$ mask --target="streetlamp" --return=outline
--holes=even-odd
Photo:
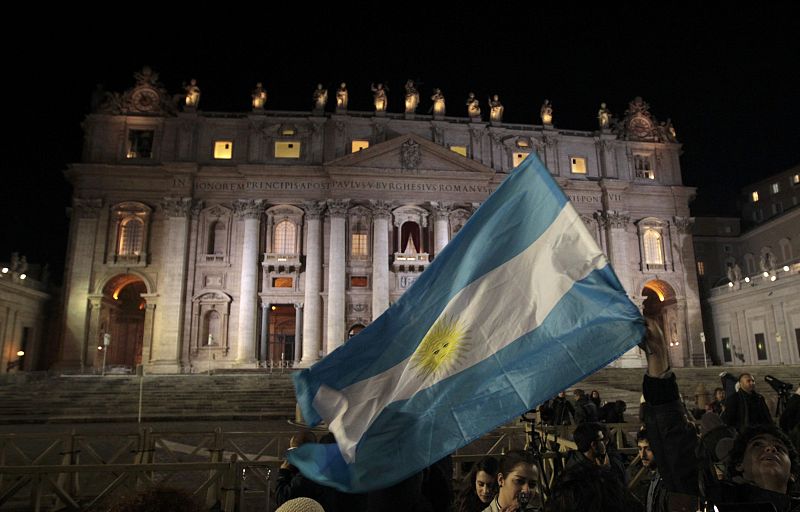
[[[14,368],[23,369],[24,357],[25,353],[22,349],[16,352],[17,359],[13,361],[9,361],[7,364],[7,372]]]

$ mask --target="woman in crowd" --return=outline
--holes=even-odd
[[[602,403],[599,392],[597,389],[591,391],[590,396],[590,401],[594,403],[599,411],[601,409]]]
[[[463,485],[456,502],[456,512],[480,512],[487,507],[496,493],[497,475],[499,466],[497,460],[492,457],[488,456],[475,463],[470,471],[463,481]]]
[[[511,451],[502,457],[497,478],[499,490],[488,506],[482,512],[513,512],[536,511],[539,500],[537,485],[538,479],[538,471],[529,454],[523,451]]]

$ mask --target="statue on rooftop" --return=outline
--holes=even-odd
[[[545,99],[540,110],[540,116],[542,121],[544,125],[552,125],[553,114],[553,110],[552,105],[548,99]]]
[[[200,100],[201,93],[200,89],[197,85],[196,79],[191,79],[190,83],[184,86],[185,93],[185,103],[186,107],[197,108]]]
[[[499,96],[496,94],[489,98],[488,102],[490,111],[490,120],[493,122],[498,123],[502,122],[504,108],[499,99]]]
[[[479,120],[481,116],[481,112],[480,108],[479,103],[473,92],[470,92],[467,99],[466,104],[467,108],[467,112],[470,118],[474,120],[477,119]]]
[[[254,110],[263,110],[265,103],[267,99],[267,94],[261,82],[257,82],[256,86],[251,95],[252,99],[252,105]]]
[[[336,93],[336,110],[347,110],[349,97],[345,82],[342,82],[339,88]]]
[[[439,88],[435,88],[431,97],[433,104],[432,109],[434,116],[445,116],[445,100],[444,96]]]
[[[610,128],[611,112],[607,108],[606,103],[602,102],[600,105],[597,116],[600,129],[603,130]]]
[[[385,112],[387,108],[388,100],[386,93],[388,89],[386,89],[382,83],[378,83],[377,86],[373,83],[371,86],[372,93],[373,91],[374,103],[376,112]]]
[[[320,111],[324,110],[327,103],[328,97],[328,90],[324,88],[322,84],[318,84],[312,95],[314,103],[314,110]]]
[[[419,103],[419,93],[415,85],[414,81],[409,79],[405,85],[405,113],[409,114],[413,114],[416,110]]]

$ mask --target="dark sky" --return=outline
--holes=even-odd
[[[734,214],[740,187],[800,162],[800,36],[800,21],[788,7],[762,6],[763,12],[751,12],[728,4],[729,12],[717,6],[588,8],[578,3],[555,7],[531,1],[526,8],[508,8],[502,3],[486,3],[479,7],[432,7],[423,3],[385,4],[389,10],[376,12],[377,3],[281,10],[269,4],[254,4],[246,10],[229,5],[190,8],[193,16],[149,8],[73,22],[76,12],[50,12],[47,23],[31,13],[19,17],[21,33],[0,35],[7,54],[3,83],[7,129],[3,142],[3,171],[1,261],[17,250],[33,262],[51,262],[57,276],[64,259],[68,221],[64,212],[72,192],[61,174],[67,165],[80,159],[82,122],[95,84],[104,83],[107,90],[121,92],[135,84],[131,74],[147,63],[157,72],[170,92],[179,93],[182,83],[196,77],[202,90],[201,110],[248,110],[250,92],[257,80],[266,84],[269,110],[307,110],[317,81],[332,89],[341,81],[347,81],[353,110],[371,110],[370,82],[388,83],[391,112],[401,112],[403,83],[410,77],[421,82],[421,112],[427,111],[432,87],[441,87],[448,101],[448,115],[462,115],[467,92],[474,91],[483,102],[489,94],[500,94],[507,122],[538,123],[539,106],[546,97],[554,104],[554,125],[566,129],[595,130],[598,104],[604,100],[615,115],[622,115],[630,100],[641,95],[659,120],[671,119],[684,146],[681,162],[685,184],[700,187],[693,207],[695,215]]]

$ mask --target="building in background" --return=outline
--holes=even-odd
[[[784,364],[800,364],[800,206],[800,165],[742,189],[742,218],[696,218],[694,239],[708,341],[718,363],[727,365]]]
[[[94,111],[86,119],[83,158],[66,171],[74,192],[65,286],[64,322],[59,367],[89,371],[100,364],[104,334],[111,334],[106,363],[130,367],[142,364],[148,372],[190,372],[216,368],[247,368],[276,364],[308,366],[343,343],[388,308],[418,277],[511,170],[534,151],[551,171],[614,266],[631,299],[662,320],[676,365],[702,363],[700,307],[689,208],[694,189],[681,185],[680,146],[670,123],[659,123],[641,98],[633,99],[621,119],[612,118],[604,103],[596,114],[599,128],[592,132],[556,128],[557,112],[545,99],[536,125],[505,124],[499,97],[482,106],[473,98],[445,98],[446,91],[433,90],[431,115],[418,114],[420,94],[410,80],[406,85],[405,112],[387,113],[386,89],[347,91],[345,84],[332,93],[318,88],[309,112],[266,111],[267,93],[261,83],[252,92],[251,112],[203,112],[199,83],[176,104],[151,69],[143,69],[133,89],[96,98]],[[374,94],[375,111],[358,113],[347,109],[350,94]],[[614,364],[637,367],[644,361],[636,348]]]

